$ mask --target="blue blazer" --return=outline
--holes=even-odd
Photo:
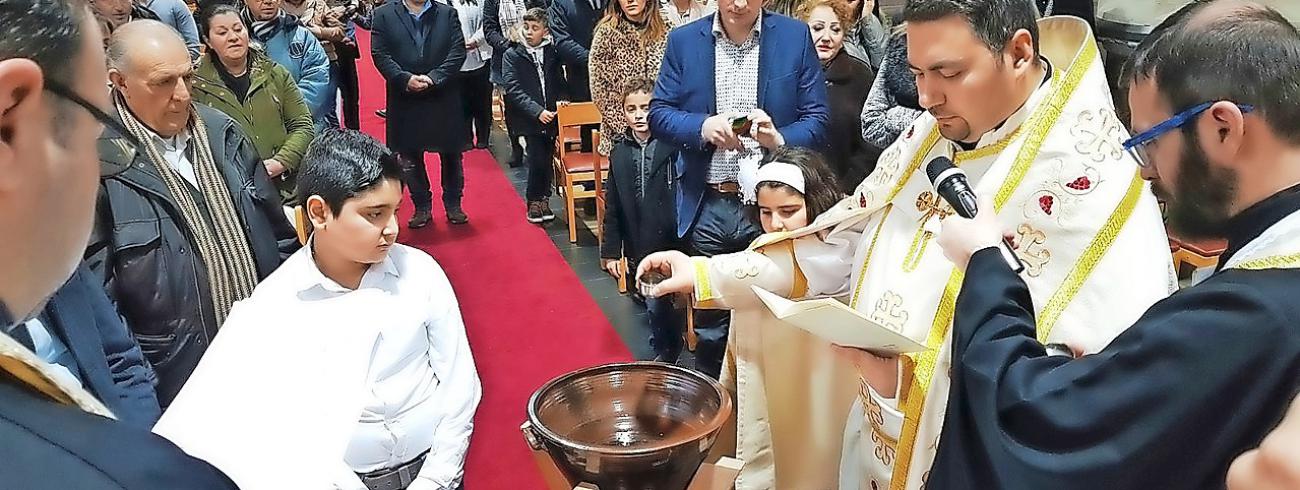
[[[649,119],[652,132],[656,137],[681,149],[676,171],[679,183],[677,197],[677,236],[685,236],[697,218],[707,182],[707,173],[714,147],[701,138],[701,129],[705,119],[716,113],[714,69],[714,14],[671,31],[651,105]],[[788,145],[821,150],[826,143],[829,115],[824,75],[806,25],[794,19],[765,11],[760,20],[762,24],[758,85],[758,107],[770,115]]]
[[[77,371],[86,389],[97,397],[123,422],[146,430],[152,427],[161,414],[154,387],[156,376],[152,368],[145,360],[139,347],[106,294],[101,282],[83,265],[51,299],[45,310],[50,321],[45,327],[64,342],[77,365],[72,368]]]

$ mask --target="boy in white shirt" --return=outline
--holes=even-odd
[[[454,292],[439,265],[422,251],[396,243],[398,228],[396,213],[402,194],[401,165],[377,140],[356,131],[328,130],[310,146],[299,174],[298,189],[313,230],[308,244],[259,285],[250,298],[237,304],[203,361],[155,430],[227,472],[243,488],[298,488],[448,490],[460,489],[464,463],[481,390]]]

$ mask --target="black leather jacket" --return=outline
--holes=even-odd
[[[128,146],[120,136],[107,130],[98,142],[101,161],[101,184],[95,227],[86,255],[91,269],[103,279],[105,287],[158,375],[157,395],[161,406],[166,407],[179,391],[218,331],[205,267],[194,246],[177,205],[147,157]],[[270,274],[280,263],[299,248],[295,233],[280,204],[280,199],[252,145],[234,121],[225,115],[196,103],[207,129],[215,161],[222,169],[253,254],[260,279]]]

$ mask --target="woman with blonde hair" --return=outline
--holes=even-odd
[[[614,0],[607,4],[604,16],[595,29],[591,46],[589,68],[591,97],[601,113],[601,132],[603,136],[598,152],[603,155],[608,155],[613,146],[612,138],[625,133],[627,129],[621,95],[621,82],[631,79],[657,80],[670,28],[663,14],[659,0]]]

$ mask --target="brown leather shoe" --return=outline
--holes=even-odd
[[[416,210],[412,217],[408,222],[408,227],[412,229],[417,229],[428,225],[431,220],[431,212],[427,210]]]
[[[448,209],[446,215],[449,222],[454,225],[460,225],[467,224],[469,220],[468,216],[464,213],[462,209],[456,208],[456,209]]]

